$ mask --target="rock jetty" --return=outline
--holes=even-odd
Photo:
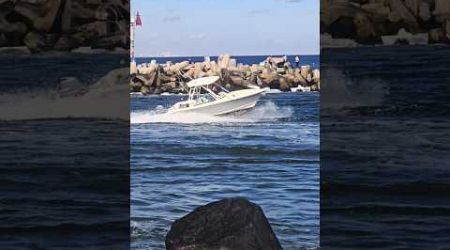
[[[222,249],[233,250],[238,250],[242,249],[251,250],[278,250],[282,249],[280,244],[261,208],[257,205],[248,201],[244,198],[232,198],[214,202],[198,208],[189,214],[173,223],[165,241],[167,250],[180,250],[184,249],[195,250],[201,250],[205,249],[218,250]]]
[[[25,47],[31,52],[54,51],[70,51],[76,48],[85,47],[110,50],[119,48],[126,52],[129,48],[129,1],[117,0],[104,1],[98,0],[0,0],[0,47]]]
[[[412,44],[450,43],[450,1],[446,0],[321,0],[321,43],[322,47],[348,47],[361,45],[369,45],[382,44],[386,45],[401,44]]]
[[[245,65],[236,61],[227,54],[219,55],[217,62],[213,61],[206,57],[204,62],[198,62],[194,63],[185,61],[173,64],[169,62],[165,64],[159,64],[153,63],[138,65],[135,72],[131,75],[130,88],[130,92],[140,92],[145,95],[150,94],[160,94],[165,92],[174,93],[187,93],[186,83],[193,79],[209,76],[220,76],[219,84],[228,89],[233,90],[257,86],[264,88],[278,89],[282,91],[289,91],[293,88],[298,86],[307,87],[313,91],[318,91],[320,88],[320,69],[314,69],[309,65],[303,65],[299,67],[293,67],[284,57],[268,57],[263,63],[250,65]]]

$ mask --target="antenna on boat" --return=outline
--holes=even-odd
[[[130,19],[130,57],[131,61],[130,70],[132,74],[137,72],[137,68],[135,58],[135,43],[136,27],[142,26],[142,21],[139,12],[137,12],[134,18],[132,16]]]

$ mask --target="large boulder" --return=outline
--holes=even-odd
[[[406,28],[411,32],[416,32],[419,30],[419,26],[417,22],[416,18],[410,10],[406,7],[404,2],[400,0],[388,0],[387,3],[391,10],[391,12],[389,16],[389,20],[395,23],[396,22],[402,22],[405,24],[405,28]]]
[[[282,91],[289,91],[291,87],[291,85],[288,80],[282,77],[282,78],[279,79],[279,89]]]
[[[248,82],[246,80],[239,76],[230,76],[230,79],[233,84],[233,85],[245,88],[248,86]]]
[[[31,23],[36,30],[44,32],[49,32],[55,24],[56,18],[61,6],[61,0],[48,0],[46,1],[18,1],[15,3],[14,10],[22,16],[29,20],[33,20]]]
[[[445,19],[450,16],[450,2],[447,0],[435,0],[435,9],[433,12],[433,14],[442,18]]]
[[[311,66],[309,65],[302,65],[300,69],[300,73],[303,78],[307,78],[307,77],[311,72]]]
[[[169,66],[165,69],[168,74],[178,74],[186,68],[190,66],[189,61],[184,61],[182,62],[174,64],[176,65],[171,65]]]
[[[316,80],[320,80],[320,71],[319,69],[315,69],[312,71],[313,77],[313,79]]]
[[[229,54],[221,54],[218,58],[218,63],[217,61],[218,66],[220,69],[224,69],[228,68],[231,59]]]
[[[414,16],[417,16],[419,14],[419,10],[421,1],[419,0],[405,0],[404,3],[404,4],[410,11]]]
[[[198,208],[189,214],[173,223],[165,241],[167,250],[225,250],[280,250],[281,246],[261,208],[257,205],[248,201],[244,198],[232,198],[214,202]]]
[[[357,13],[353,19],[353,23],[355,27],[355,35],[359,42],[364,43],[368,43],[373,42],[377,40],[377,33],[374,25],[372,21],[368,16],[368,15],[360,13]]]
[[[430,42],[437,43],[444,40],[445,36],[445,33],[442,28],[434,28],[436,29],[432,29],[428,32],[429,36]]]

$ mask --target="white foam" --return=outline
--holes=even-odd
[[[274,121],[280,119],[292,117],[292,107],[286,107],[280,108],[272,102],[268,102],[258,106],[252,110],[244,113],[225,116],[215,116],[206,114],[194,113],[181,113],[169,114],[159,108],[153,110],[132,112],[130,115],[130,120],[132,124],[155,123],[182,123],[186,124],[207,123],[251,123],[265,121]]]

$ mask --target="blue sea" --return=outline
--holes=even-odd
[[[148,63],[155,59],[158,64],[163,64],[169,61],[173,63],[176,63],[188,60],[192,62],[203,62],[205,57],[199,56],[195,56],[191,57],[140,57],[136,58],[137,64]],[[258,64],[266,59],[269,55],[262,55],[260,56],[230,56],[236,59],[238,63],[242,63],[247,65]],[[300,61],[300,65],[310,65],[314,69],[320,68],[320,55],[299,55]],[[288,59],[292,66],[295,66],[295,59],[296,55],[287,55]],[[217,61],[218,56],[211,56],[210,59],[214,61]],[[270,55],[274,57],[280,57],[284,55]]]
[[[254,110],[239,115],[220,117],[204,115],[173,115],[161,114],[162,110],[187,96],[151,96],[131,98],[131,223],[132,249],[164,249],[164,240],[172,222],[187,214],[197,207],[224,198],[242,196],[261,206],[281,243],[284,249],[317,249],[319,245],[319,99],[319,93],[282,93],[280,94],[268,94],[261,99]]]

